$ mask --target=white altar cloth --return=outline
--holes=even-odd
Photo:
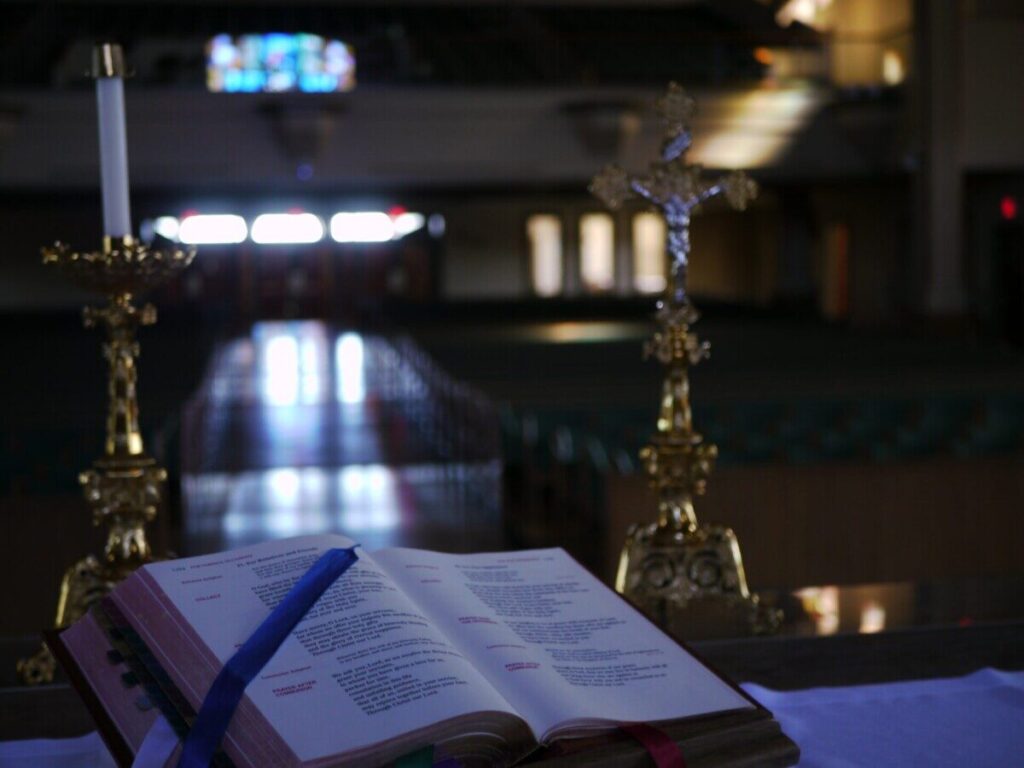
[[[106,749],[98,733],[94,732],[77,738],[59,739],[43,739],[0,742],[0,768],[117,768],[115,762]]]
[[[1024,765],[1024,673],[984,669],[963,677],[793,691],[773,691],[751,683],[741,686],[774,713],[784,732],[801,747],[801,768],[945,768],[1006,768]]]

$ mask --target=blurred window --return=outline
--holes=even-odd
[[[267,33],[236,36],[218,34],[207,42],[207,88],[213,92],[278,92],[295,91],[321,93],[353,90],[355,83],[355,56],[352,48],[341,41],[310,34]]]
[[[580,274],[584,289],[589,292],[604,292],[613,289],[615,284],[614,227],[612,216],[606,213],[590,213],[582,215],[579,220]]]
[[[537,214],[529,217],[526,224],[529,249],[531,280],[533,290],[538,296],[548,297],[560,294],[563,287],[563,250],[562,223],[558,216],[550,214]]]
[[[903,58],[898,51],[892,49],[888,49],[883,52],[882,71],[882,77],[883,81],[886,85],[895,86],[901,84],[905,79],[905,70]]]
[[[641,293],[659,293],[666,288],[666,226],[662,216],[649,212],[636,214],[632,219],[633,276],[634,288]]]

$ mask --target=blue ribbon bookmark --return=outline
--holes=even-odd
[[[246,687],[270,660],[287,637],[321,596],[358,558],[353,548],[329,550],[304,574],[285,597],[220,671],[204,699],[197,716],[185,740],[178,768],[207,768],[221,741]]]

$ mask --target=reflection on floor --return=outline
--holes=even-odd
[[[355,538],[368,549],[398,545],[441,548],[452,551],[501,547],[499,445],[496,416],[484,397],[448,378],[411,342],[330,330],[320,322],[258,323],[248,338],[234,340],[217,351],[203,386],[186,408],[183,426],[183,471],[184,547],[189,554],[224,549],[273,538],[334,531]]]

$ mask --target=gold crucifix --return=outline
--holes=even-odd
[[[614,210],[633,197],[645,200],[661,211],[668,228],[666,251],[671,277],[657,310],[658,329],[645,346],[645,356],[653,356],[666,366],[656,431],[639,455],[647,478],[658,499],[657,522],[629,528],[616,579],[616,587],[676,635],[687,636],[773,631],[782,617],[777,611],[765,610],[748,590],[737,538],[729,527],[697,523],[692,498],[704,494],[719,451],[694,429],[689,396],[688,369],[709,355],[710,346],[689,329],[699,316],[688,296],[687,275],[691,246],[689,229],[692,217],[703,203],[721,194],[735,209],[743,210],[759,191],[755,182],[737,170],[711,181],[703,179],[701,166],[685,161],[692,141],[690,126],[696,103],[674,82],[656,106],[665,131],[660,156],[645,175],[631,175],[619,166],[609,165],[594,178],[589,190]],[[695,627],[695,615],[718,626]]]

